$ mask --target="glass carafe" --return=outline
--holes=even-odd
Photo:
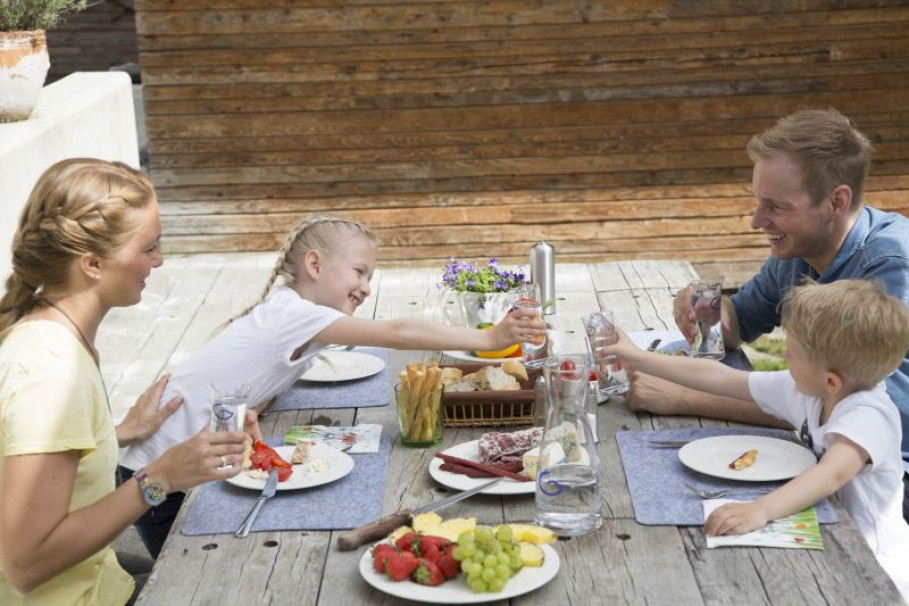
[[[594,430],[586,413],[590,387],[589,380],[591,371],[595,371],[582,356],[561,356],[545,359],[543,366],[548,407],[544,432],[541,441],[535,490],[535,519],[537,523],[550,529],[561,536],[579,536],[595,530],[602,524],[602,496],[600,480],[600,466]]]

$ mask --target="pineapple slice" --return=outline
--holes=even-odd
[[[436,529],[438,529],[442,522],[442,518],[439,514],[432,512],[418,514],[413,516],[412,521],[412,527],[414,532],[433,535]]]
[[[520,555],[523,566],[530,567],[538,567],[543,565],[545,555],[542,549],[538,546],[532,543],[525,541],[520,541]]]
[[[543,527],[530,524],[525,524],[511,523],[507,525],[512,529],[515,540],[527,542],[537,545],[554,542],[558,539],[553,531]]]
[[[437,514],[433,512],[419,514],[414,516],[412,522],[412,527],[413,531],[418,533],[446,538],[452,542],[456,542],[460,534],[467,532],[472,532],[476,525],[476,519],[472,517],[466,518],[453,518],[448,520],[444,520]]]

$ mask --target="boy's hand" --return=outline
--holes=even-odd
[[[749,503],[733,503],[724,505],[713,511],[705,522],[704,531],[710,537],[728,534],[743,534],[761,528],[766,525],[769,520],[762,508],[755,502]]]

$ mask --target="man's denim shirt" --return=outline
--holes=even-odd
[[[806,276],[820,283],[829,283],[839,279],[858,278],[878,280],[887,292],[900,299],[909,307],[909,219],[895,213],[886,213],[870,207],[864,207],[827,271],[821,276],[802,259],[780,260],[772,256],[763,265],[760,272],[743,286],[732,298],[741,328],[741,339],[750,341],[780,325],[779,305],[789,287],[799,284]],[[886,379],[887,392],[899,409],[902,422],[902,454],[905,470],[909,473],[909,351],[899,368]]]

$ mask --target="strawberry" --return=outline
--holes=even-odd
[[[395,549],[390,543],[379,543],[372,549],[372,553],[374,562],[374,568],[376,572],[383,573],[385,572],[385,566],[386,558],[391,554],[397,553]]]
[[[429,535],[418,535],[413,541],[411,549],[415,554],[433,562],[437,562],[441,554],[440,549],[452,543],[450,540],[440,537]]]
[[[439,548],[446,547],[452,543],[449,539],[432,535],[421,535],[421,543],[424,545],[428,543],[433,544]]]
[[[439,547],[435,544],[431,542],[421,542],[419,551],[422,558],[431,562],[437,563],[441,557],[441,552]]]
[[[437,564],[442,571],[447,581],[456,577],[460,572],[460,563],[452,557],[452,552],[457,545],[452,544],[445,547],[441,550],[441,556],[437,563]]]
[[[417,566],[411,575],[412,580],[420,584],[431,586],[438,586],[446,580],[445,576],[440,568],[436,563],[420,558]]]
[[[412,551],[412,544],[416,536],[413,532],[408,532],[397,539],[395,546],[399,549],[403,551]]]
[[[386,571],[394,581],[399,582],[408,578],[415,570],[419,564],[419,560],[413,553],[406,551],[392,553],[386,558],[385,563]]]

